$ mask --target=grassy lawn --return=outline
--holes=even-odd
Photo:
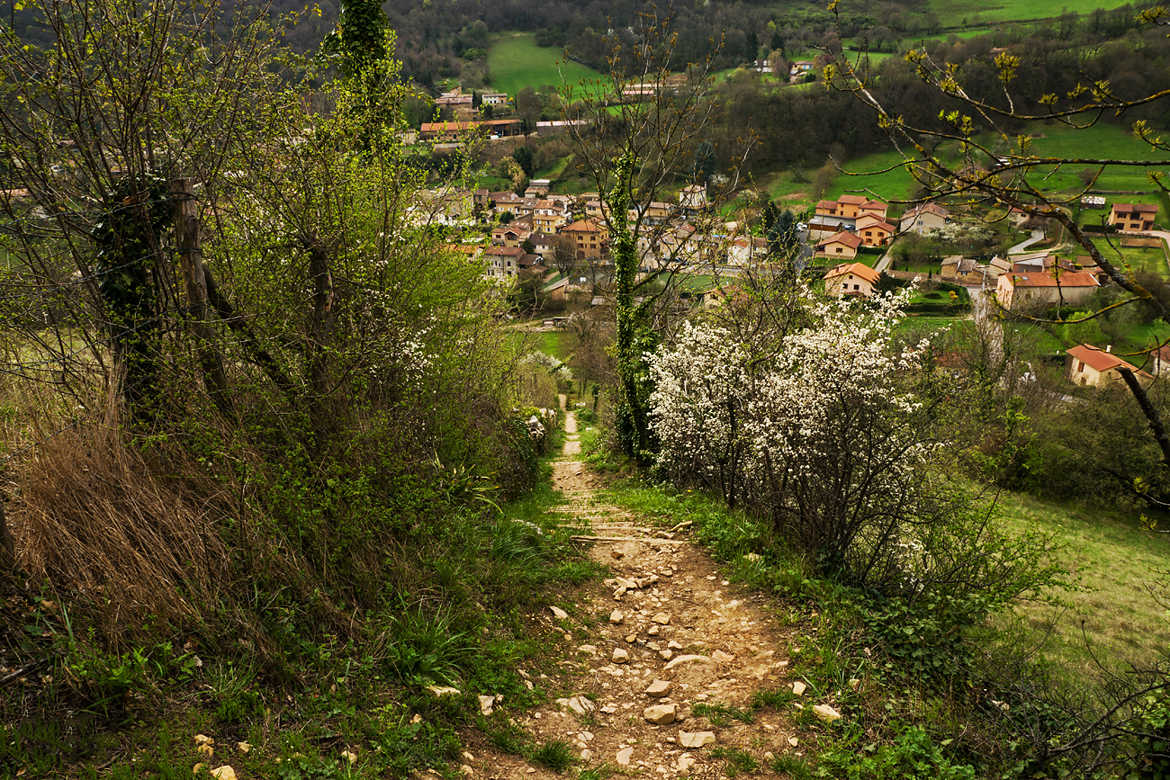
[[[566,331],[558,330],[540,332],[536,334],[538,341],[538,350],[558,358],[563,362],[567,362],[571,356],[574,343],[574,335]]]
[[[1125,247],[1121,246],[1119,237],[1114,236],[1107,240],[1103,238],[1095,239],[1094,243],[1105,259],[1128,267],[1135,273],[1143,272],[1154,273],[1164,276],[1170,274],[1170,266],[1162,249],[1153,247]]]
[[[1121,664],[1127,660],[1146,661],[1170,644],[1170,613],[1154,601],[1147,587],[1170,562],[1170,538],[1138,529],[1136,516],[1045,502],[1022,494],[1003,493],[997,505],[998,515],[1007,528],[1017,531],[1037,531],[1052,535],[1062,546],[1061,559],[1079,582],[1080,589],[1065,596],[1065,606],[1027,605],[1021,611],[1026,621],[1036,631],[1043,631],[1047,619],[1056,621],[1049,652],[1064,663],[1070,677],[1092,672],[1093,665],[1082,636],[1082,627],[1097,656]]]
[[[527,86],[539,90],[547,86],[575,85],[601,78],[601,74],[591,68],[566,59],[562,51],[551,47],[537,46],[531,33],[504,33],[495,36],[488,52],[488,68],[492,86],[513,96]]]

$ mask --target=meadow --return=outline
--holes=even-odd
[[[946,25],[965,27],[990,22],[1027,21],[1054,18],[1069,12],[1083,14],[1105,7],[1116,7],[1123,4],[1106,5],[1097,0],[1015,0],[984,3],[975,6],[962,0],[930,0],[929,7]]]
[[[1079,159],[1100,157],[1103,149],[1114,159],[1144,161],[1165,157],[1136,137],[1126,127],[1104,123],[1080,129],[1060,124],[1035,125],[1031,130],[1034,137],[1030,151],[1037,156]],[[840,171],[827,188],[824,197],[834,199],[845,192],[871,194],[890,201],[906,201],[913,197],[918,185],[908,168],[899,164],[904,158],[895,150],[891,149],[858,157],[840,164]],[[1129,201],[1143,196],[1123,193],[1153,193],[1154,186],[1149,177],[1150,171],[1160,171],[1170,176],[1170,166],[1154,168],[1114,166],[1106,169],[1098,176],[1092,189],[1107,194],[1107,201]],[[771,173],[761,178],[760,184],[772,197],[797,207],[812,205],[815,201],[812,182],[816,172],[814,168],[798,171],[788,170]],[[1074,195],[1083,187],[1082,176],[1088,165],[1069,164],[1062,166],[1037,166],[1032,177],[1034,182],[1045,191]],[[949,157],[944,149],[942,157]]]
[[[595,81],[603,77],[600,73],[588,67],[567,59],[562,51],[555,48],[537,46],[533,34],[512,32],[495,36],[488,52],[488,71],[492,86],[512,96],[528,86],[541,92],[547,88],[559,89],[563,85],[571,86]]]
[[[1119,663],[1149,661],[1170,644],[1170,610],[1159,604],[1151,587],[1170,559],[1170,537],[1140,529],[1136,510],[1128,513],[1048,502],[1022,494],[1004,492],[997,498],[996,515],[1005,527],[1019,533],[1034,532],[1050,535],[1060,546],[1059,559],[1073,577],[1078,589],[1063,594],[1058,605],[1029,603],[1018,611],[1038,638],[1051,630],[1047,653],[1063,665],[1070,678],[1094,671],[1093,655]]]

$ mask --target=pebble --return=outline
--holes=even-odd
[[[672,703],[668,704],[651,705],[645,708],[643,712],[643,716],[647,721],[656,725],[667,725],[675,721],[677,717],[677,706]]]
[[[831,723],[841,719],[842,715],[832,706],[825,704],[818,704],[813,706],[812,710],[815,715],[824,722]]]
[[[807,687],[805,683],[801,681],[794,681],[792,687],[793,693],[797,696],[802,696],[807,689]]]
[[[715,732],[709,731],[691,732],[679,731],[679,744],[687,748],[701,748],[709,744],[713,744],[716,740]]]
[[[609,618],[609,622],[616,625],[622,623],[624,619],[624,613],[620,610],[616,609],[611,612]]]
[[[664,612],[658,612],[650,619],[655,623],[661,625],[668,625],[671,620],[671,615]]]
[[[624,648],[614,648],[611,658],[612,662],[616,664],[624,664],[628,663],[630,659],[629,652]]]
[[[666,680],[656,679],[645,689],[645,694],[653,698],[661,698],[669,693],[671,686],[671,682]]]
[[[629,766],[632,758],[633,751],[633,747],[627,747],[618,751],[615,758],[619,766]]]
[[[710,662],[711,659],[705,656],[699,655],[690,654],[686,655],[682,655],[670,661],[665,667],[666,670],[671,670],[685,663],[698,662]]]
[[[568,613],[562,609],[554,605],[550,605],[549,608],[555,618],[559,620],[563,620],[569,617]]]

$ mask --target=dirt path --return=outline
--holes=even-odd
[[[554,464],[554,484],[569,500],[563,514],[585,544],[591,542],[590,556],[611,570],[612,576],[582,588],[576,611],[560,620],[550,610],[547,618],[578,637],[565,646],[570,668],[565,696],[522,718],[519,723],[541,742],[560,740],[572,746],[578,771],[605,765],[625,775],[672,778],[723,778],[729,750],[744,751],[760,763],[757,772],[740,771],[740,775],[777,776],[766,765],[771,756],[803,748],[785,716],[769,709],[749,715],[753,694],[761,690],[791,689],[786,652],[789,638],[756,598],[729,585],[710,558],[673,529],[651,528],[627,512],[600,501],[595,492],[600,482],[579,460],[580,446],[575,416],[566,414],[564,456]],[[512,756],[484,756],[469,766],[475,777],[500,778],[566,777]],[[704,707],[737,708],[713,713]]]

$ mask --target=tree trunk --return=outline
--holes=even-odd
[[[310,316],[307,370],[310,397],[309,402],[310,415],[315,431],[321,436],[333,428],[333,422],[327,409],[329,354],[334,318],[334,289],[327,252],[318,244],[314,243],[309,249],[309,274],[313,289],[312,311]]]
[[[203,266],[200,231],[197,209],[190,180],[181,178],[172,182],[172,196],[176,202],[176,241],[185,280],[188,300],[188,310],[205,388],[218,410],[227,417],[233,412],[221,355],[214,347],[214,334],[207,321],[208,306],[207,279]]]

